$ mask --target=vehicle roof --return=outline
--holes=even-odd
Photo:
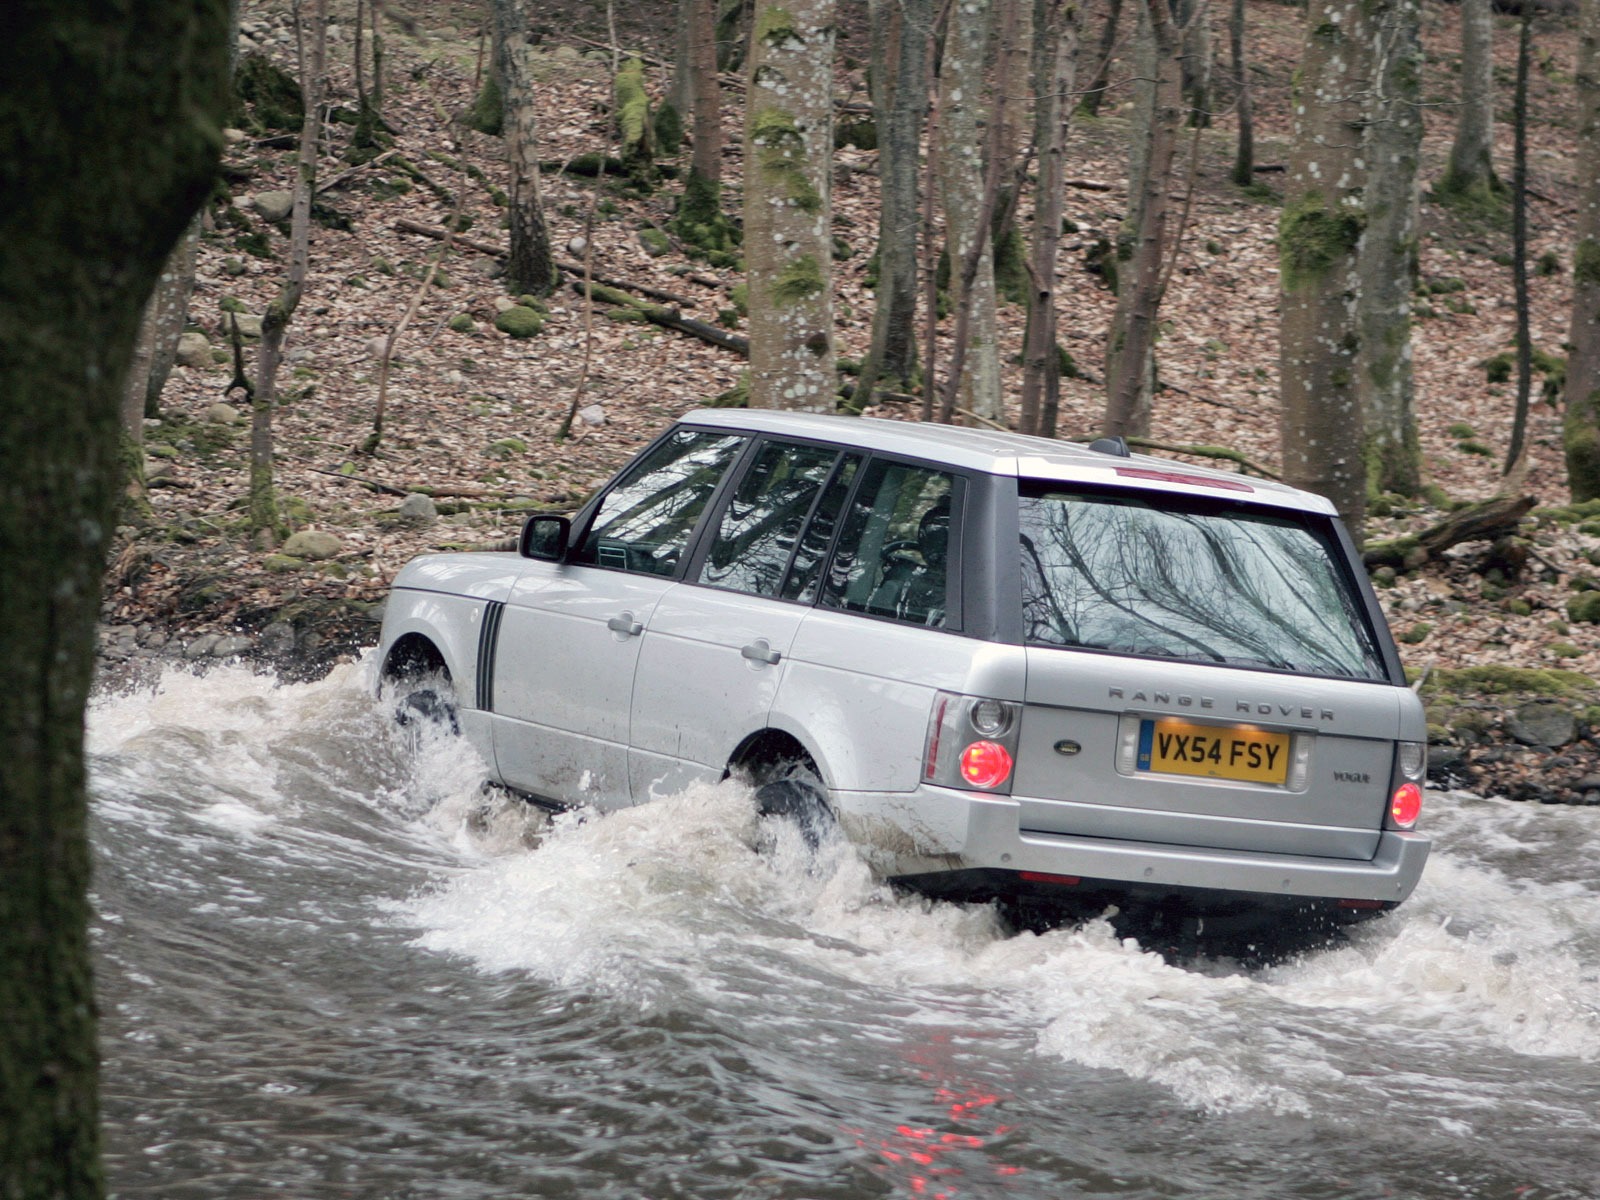
[[[846,443],[865,449],[934,461],[960,468],[999,475],[1233,499],[1332,515],[1336,510],[1327,498],[1281,483],[1140,454],[1124,457],[1094,450],[1083,444],[995,430],[922,422],[757,409],[699,409],[680,417],[680,423]]]

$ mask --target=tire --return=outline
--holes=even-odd
[[[460,730],[454,693],[447,681],[431,680],[396,680],[398,698],[394,712],[395,723],[406,731],[414,748],[430,736],[459,736]]]
[[[786,768],[766,773],[755,782],[754,795],[757,811],[760,816],[790,822],[797,828],[808,849],[814,851],[837,832],[837,821],[827,803],[825,790],[818,775],[808,764],[788,764]]]

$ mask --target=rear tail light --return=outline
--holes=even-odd
[[[926,782],[968,790],[1008,793],[1014,771],[1021,706],[1012,701],[939,692],[935,696],[931,710],[923,762],[923,778]]]
[[[1396,788],[1392,796],[1390,806],[1390,818],[1393,825],[1401,829],[1410,829],[1415,825],[1420,815],[1422,804],[1422,788],[1415,782],[1408,781]]]

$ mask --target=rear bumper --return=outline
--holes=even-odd
[[[1149,888],[1175,888],[1263,896],[1367,900],[1393,904],[1406,900],[1419,881],[1432,841],[1419,834],[1385,830],[1371,860],[1357,860],[1220,849],[1020,830],[1020,804],[1010,798],[925,786],[910,793],[834,793],[834,801],[847,832],[865,850],[875,869],[888,877],[925,876],[948,872],[983,870],[1026,871]]]

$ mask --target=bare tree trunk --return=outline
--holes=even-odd
[[[249,500],[250,529],[258,542],[270,544],[276,537],[278,520],[273,469],[273,420],[276,401],[276,384],[287,330],[303,294],[308,268],[311,201],[315,191],[321,111],[326,82],[327,0],[310,0],[308,10],[303,8],[297,35],[301,48],[301,88],[306,101],[299,145],[291,222],[289,262],[284,284],[264,315],[252,407]]]
[[[504,132],[510,175],[508,211],[510,220],[507,284],[512,294],[548,295],[557,280],[540,196],[533,80],[530,67],[525,0],[493,0],[501,58],[500,69],[504,109]]]
[[[833,339],[831,229],[832,92],[834,0],[791,0],[785,5],[765,0],[757,8],[751,40],[745,140],[745,236],[751,352],[750,406],[832,412],[837,388]]]
[[[1517,388],[1512,431],[1503,473],[1509,476],[1525,452],[1525,439],[1531,393],[1532,357],[1527,266],[1528,244],[1527,217],[1527,131],[1528,81],[1530,64],[1532,19],[1535,6],[1530,0],[1524,0],[1520,17],[1515,98],[1514,161],[1512,191],[1513,239],[1512,257],[1516,320]]]
[[[120,499],[119,409],[139,321],[163,262],[214,181],[228,101],[227,6],[222,0],[129,0],[114,6],[8,4],[0,60],[7,98],[0,106],[1,187],[11,199],[0,210],[0,463],[0,558],[7,570],[0,592],[0,629],[5,630],[7,697],[0,711],[0,1076],[0,1196],[95,1200],[106,1191],[100,1156],[98,1058],[89,929],[90,854],[83,733],[103,572]]]
[[[941,420],[950,421],[957,407],[993,420],[1003,420],[996,324],[996,299],[989,225],[998,183],[998,151],[1003,121],[1004,92],[997,90],[989,121],[989,171],[985,174],[984,147],[977,128],[989,29],[989,10],[985,4],[957,3],[953,5],[941,69],[942,170],[946,236],[951,269],[952,303],[956,328]],[[1003,13],[1015,0],[1003,0]],[[984,186],[991,177],[995,188]]]
[[[1358,541],[1365,510],[1365,475],[1362,452],[1364,426],[1356,377],[1359,334],[1353,298],[1359,286],[1358,249],[1366,220],[1361,135],[1367,116],[1361,99],[1371,77],[1372,36],[1368,5],[1361,0],[1314,0],[1307,13],[1307,39],[1293,104],[1296,115],[1280,229],[1280,296],[1281,441],[1284,479],[1330,498]]]
[[[1568,340],[1571,348],[1567,368],[1564,446],[1571,499],[1576,503],[1600,498],[1600,0],[1581,0],[1576,85],[1579,119],[1573,160],[1577,187],[1577,216],[1573,262],[1573,298]]]
[[[721,118],[721,92],[716,63],[715,0],[688,0],[693,22],[691,34],[693,135],[691,170],[704,181],[721,186],[723,137]]]
[[[1176,0],[1174,16],[1181,26],[1183,91],[1188,103],[1187,123],[1193,127],[1209,127],[1212,118],[1213,74],[1214,51],[1211,24],[1210,0]]]
[[[928,91],[927,57],[933,13],[931,0],[871,0],[869,7],[873,33],[874,77],[873,103],[878,132],[880,197],[876,299],[871,342],[857,382],[851,406],[859,410],[869,404],[880,377],[886,379],[891,390],[906,392],[916,369],[916,328],[918,245],[917,170]]]
[[[1095,61],[1095,73],[1087,85],[1079,107],[1088,115],[1097,115],[1104,101],[1109,84],[1111,62],[1114,56],[1118,31],[1124,0],[1108,0],[1107,13],[1103,24]]]
[[[1183,113],[1179,34],[1164,0],[1148,0],[1145,7],[1154,53],[1154,88],[1149,125],[1144,132],[1143,170],[1137,172],[1141,191],[1129,198],[1134,219],[1124,269],[1119,269],[1118,305],[1108,346],[1105,433],[1112,436],[1144,436],[1149,434],[1154,367],[1154,346],[1161,295],[1162,271],[1168,247],[1168,200]]]
[[[1491,0],[1461,0],[1461,94],[1456,133],[1441,191],[1456,194],[1499,192],[1502,186],[1493,168],[1493,125],[1495,96],[1492,53],[1493,13]]]
[[[1254,181],[1254,149],[1253,96],[1245,50],[1245,0],[1233,0],[1229,29],[1232,66],[1236,93],[1235,106],[1238,128],[1237,148],[1232,175],[1233,182],[1240,187],[1249,187]]]
[[[680,114],[693,112],[698,86],[699,61],[696,56],[694,41],[700,16],[697,10],[703,0],[676,0],[676,27],[674,37],[674,71],[666,99]],[[715,0],[711,0],[711,16],[713,28],[713,71],[715,71],[714,46]]]
[[[1040,0],[1035,22],[1036,36],[1035,90],[1038,97],[1035,126],[1039,157],[1029,269],[1031,290],[1023,353],[1024,374],[1021,393],[1019,431],[1053,438],[1059,404],[1060,365],[1056,337],[1056,267],[1064,204],[1065,155],[1078,53],[1078,8],[1067,0]]]
[[[1414,290],[1418,228],[1418,169],[1422,134],[1420,0],[1387,0],[1374,13],[1376,44],[1371,111],[1366,125],[1367,221],[1359,251],[1357,308],[1360,337],[1358,379],[1360,403],[1366,419],[1366,483],[1369,494],[1387,492],[1410,496],[1421,491],[1421,458],[1415,417],[1411,341],[1411,297]]]

